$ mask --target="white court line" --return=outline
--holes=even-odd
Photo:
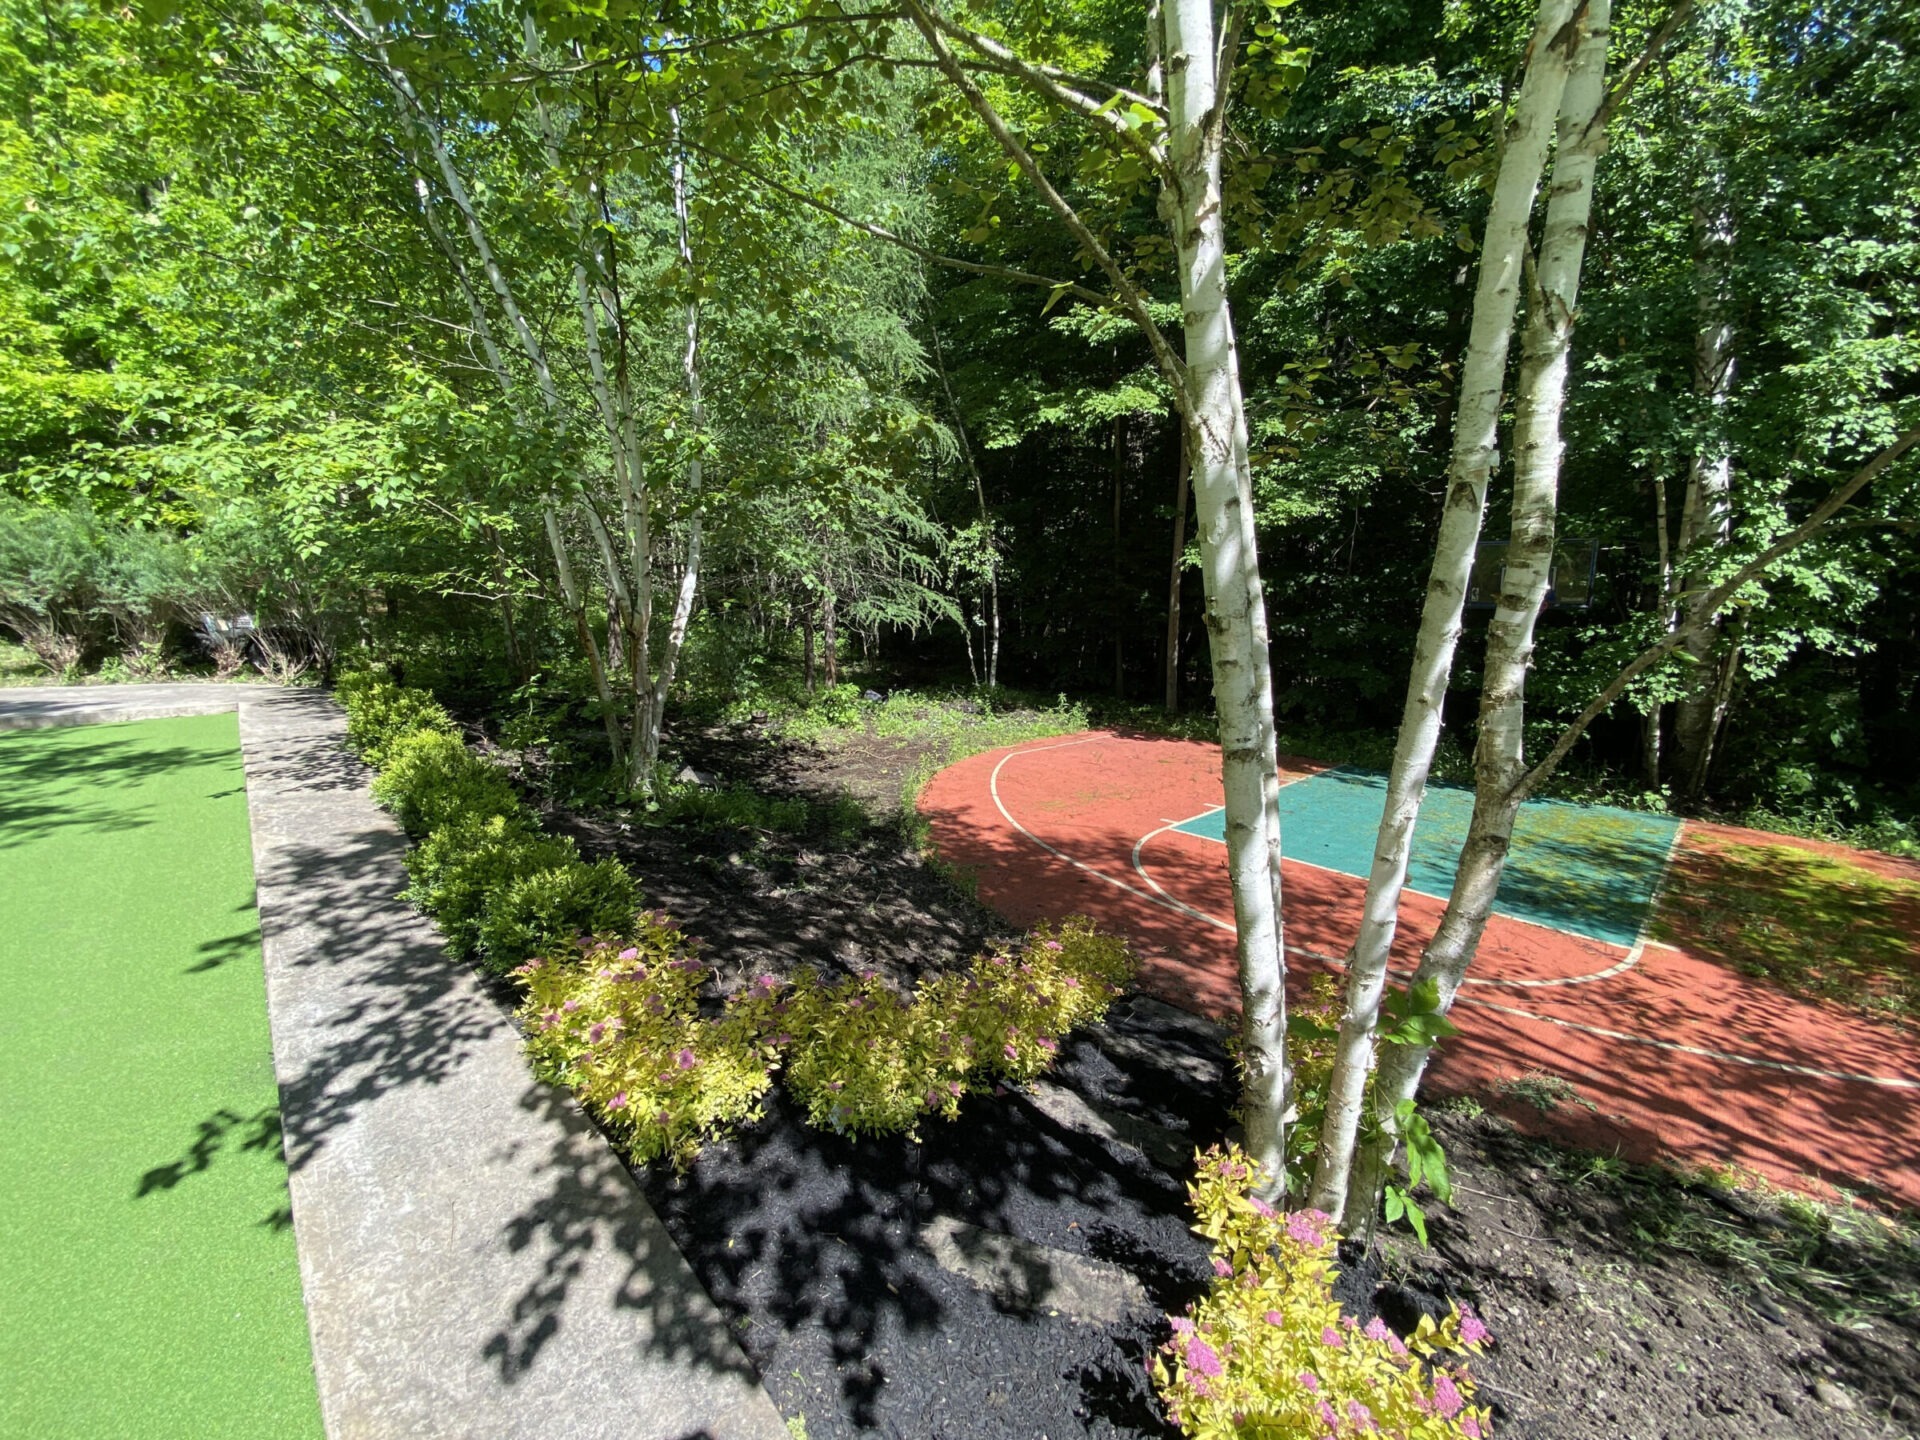
[[[1731,1053],[1602,1028],[1522,1010],[1462,995],[1456,1003],[1620,1042],[1739,1065],[1826,1080],[1844,1081],[1890,1088],[1920,1090],[1920,1079],[1878,1076],[1829,1070]],[[1047,853],[1116,888],[1164,908],[1232,933],[1234,925],[1187,905],[1165,892],[1139,865],[1139,850],[1158,830],[1136,842],[1133,850],[1135,867],[1154,892],[1143,891],[1073,857],[1037,836],[1011,814],[1000,795],[998,781],[1006,763],[1017,756],[1076,746],[1107,738],[1099,735],[1007,753],[996,764],[989,778],[990,794],[999,813],[1012,828]],[[1627,959],[1611,971],[1557,982],[1504,982],[1531,985],[1580,983],[1622,973],[1639,959],[1645,945],[1638,943]],[[1340,960],[1301,947],[1287,946],[1288,952],[1340,965]],[[1171,822],[1164,829],[1187,822]]]
[[[1578,975],[1541,979],[1503,979],[1491,977],[1467,977],[1462,984],[1508,988],[1555,988],[1607,980],[1628,972],[1640,964],[1647,942],[1643,934],[1621,960],[1603,969]],[[1214,807],[1186,820],[1168,823],[1144,836],[1133,846],[1132,859],[1133,867],[1143,880],[1170,903],[1196,915],[1202,913],[1184,906],[1161,887],[1148,872],[1143,862],[1142,851],[1146,843],[1160,835],[1217,812],[1221,807]],[[1286,862],[1349,879],[1361,878],[1296,857],[1286,856]],[[1524,918],[1497,912],[1506,920],[1556,935],[1571,934]],[[1202,915],[1214,925],[1232,931],[1232,924],[1208,915]],[[1438,900],[1445,899],[1405,886],[1409,892]],[[1196,839],[1216,843],[1212,838],[1181,830]],[[1311,951],[1297,950],[1293,952],[1314,955]],[[1404,972],[1393,972],[1404,979]]]

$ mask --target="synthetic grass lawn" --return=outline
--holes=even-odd
[[[7,1099],[0,1135],[0,1435],[28,1437],[301,1437],[321,1432],[279,1134],[236,715],[232,714],[0,735],[0,1091]]]
[[[1500,913],[1626,948],[1633,946],[1646,922],[1680,822],[1670,816],[1551,800],[1532,800],[1522,806],[1496,906]],[[1386,776],[1342,766],[1286,785],[1279,792],[1286,857],[1359,878],[1368,876],[1385,796]],[[1407,882],[1412,889],[1443,898],[1449,894],[1471,816],[1474,795],[1470,788],[1431,783],[1416,826]],[[1223,841],[1224,813],[1215,811],[1181,824],[1179,830]]]

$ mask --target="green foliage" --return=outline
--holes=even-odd
[[[571,840],[542,836],[522,814],[468,814],[458,816],[436,829],[405,856],[411,883],[405,897],[433,918],[447,940],[449,952],[460,959],[470,957],[480,946],[482,923],[494,901],[519,878],[566,865],[577,858]]]
[[[491,893],[478,931],[482,966],[490,972],[503,975],[531,956],[544,955],[583,936],[624,935],[633,927],[641,898],[633,878],[616,859],[608,858],[588,864],[573,860],[519,875]]]
[[[348,713],[347,742],[371,766],[382,769],[389,763],[394,745],[405,736],[426,732],[455,735],[458,729],[446,711],[428,691],[377,681],[358,681],[337,693]]]
[[[811,1124],[843,1134],[915,1133],[921,1117],[932,1113],[950,1119],[957,1114],[971,1062],[967,1039],[950,1018],[923,996],[910,1004],[875,975],[825,987],[804,970],[796,979],[782,1018],[791,1041],[786,1063],[786,1080]]]
[[[1196,1178],[1188,1187],[1198,1232],[1212,1245],[1215,1278],[1206,1296],[1173,1320],[1174,1334],[1152,1359],[1152,1377],[1170,1418],[1195,1440],[1381,1433],[1421,1440],[1480,1440],[1491,1433],[1487,1409],[1471,1404],[1476,1390],[1466,1366],[1441,1363],[1446,1352],[1477,1353],[1489,1335],[1480,1319],[1455,1307],[1440,1323],[1423,1315],[1415,1333],[1404,1342],[1376,1318],[1363,1328],[1343,1316],[1331,1288],[1338,1235],[1321,1211],[1280,1213],[1256,1196],[1264,1177],[1237,1146],[1198,1152]]]
[[[646,814],[651,823],[710,829],[760,831],[792,835],[819,833],[840,844],[858,834],[869,822],[865,811],[852,796],[841,794],[824,801],[801,796],[769,796],[740,783],[714,787],[673,780],[666,765],[661,767]]]
[[[519,815],[523,807],[510,781],[499,769],[469,752],[458,736],[438,730],[422,730],[407,733],[385,744],[386,765],[372,781],[373,799],[392,812],[408,834],[420,837],[467,815]]]
[[[1099,933],[1082,917],[1034,931],[1018,951],[1000,950],[976,960],[967,973],[929,980],[907,1001],[874,976],[822,987],[808,972],[797,978],[782,1021],[789,1045],[787,1081],[814,1124],[854,1135],[914,1131],[925,1114],[953,1118],[966,1091],[995,1081],[1028,1082],[1053,1064],[1060,1040],[1075,1026],[1098,1020],[1134,973],[1124,943]]]
[[[571,1088],[637,1162],[666,1157],[682,1168],[709,1142],[759,1115],[761,1098],[769,1088],[776,1049],[769,1039],[775,986],[769,978],[735,998],[718,1021],[700,1018],[697,994],[709,971],[694,956],[694,944],[662,914],[629,917],[626,937],[534,958],[513,972],[527,988],[519,1014],[536,1074]]]

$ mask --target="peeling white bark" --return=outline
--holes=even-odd
[[[1235,915],[1243,1042],[1243,1117],[1248,1153],[1283,1183],[1291,1079],[1286,1052],[1277,763],[1266,613],[1257,555],[1247,431],[1227,282],[1221,187],[1222,130],[1213,14],[1209,0],[1166,0],[1164,53],[1169,117],[1168,158],[1174,175],[1169,188],[1184,311],[1187,444],[1207,595],[1206,612],[1222,751],[1226,838]]]
[[[1605,98],[1611,0],[1589,0],[1574,69],[1566,85],[1539,261],[1533,280],[1515,403],[1515,475],[1509,548],[1495,613],[1490,623],[1477,738],[1475,805],[1446,911],[1423,956],[1414,981],[1434,981],[1442,1011],[1450,1009],[1493,910],[1525,786],[1524,730],[1526,677],[1532,658],[1536,622],[1549,590],[1555,540],[1558,484],[1564,447],[1562,425],[1581,270],[1590,222],[1594,174],[1606,140],[1598,115]],[[1393,1108],[1416,1092],[1432,1049],[1429,1044],[1393,1046],[1375,1077],[1374,1113],[1382,1131],[1349,1204],[1373,1206],[1393,1142]]]
[[[1416,823],[1440,734],[1444,705],[1491,474],[1497,460],[1498,423],[1529,220],[1574,56],[1576,0],[1541,0],[1531,39],[1528,65],[1505,136],[1486,225],[1455,424],[1447,492],[1358,935],[1348,956],[1347,994],[1309,1199],[1318,1208],[1339,1216],[1346,1208],[1350,1170],[1374,1059],[1376,1031]]]

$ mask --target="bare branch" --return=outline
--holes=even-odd
[[[1027,177],[1046,203],[1113,283],[1122,309],[1139,327],[1170,386],[1184,420],[1193,423],[1185,382],[1185,368],[1151,314],[1144,297],[1070,204],[1061,196],[985,95],[959,65],[922,0],[903,0],[904,9],[913,19],[947,75],[1004,150]]]
[[[1662,23],[1649,38],[1639,54],[1621,73],[1600,109],[1589,123],[1587,130],[1604,132],[1640,77],[1650,65],[1664,53],[1681,27],[1694,12],[1696,0],[1676,0],[1675,4]]]
[[[1099,102],[1060,80],[1060,73],[1023,60],[1001,42],[963,27],[930,7],[921,11],[932,25],[987,58],[988,68],[1019,80],[1064,109],[1075,111],[1112,135],[1159,173],[1167,174],[1166,152],[1128,123],[1110,102]],[[1137,97],[1135,102],[1152,107],[1144,97]]]

